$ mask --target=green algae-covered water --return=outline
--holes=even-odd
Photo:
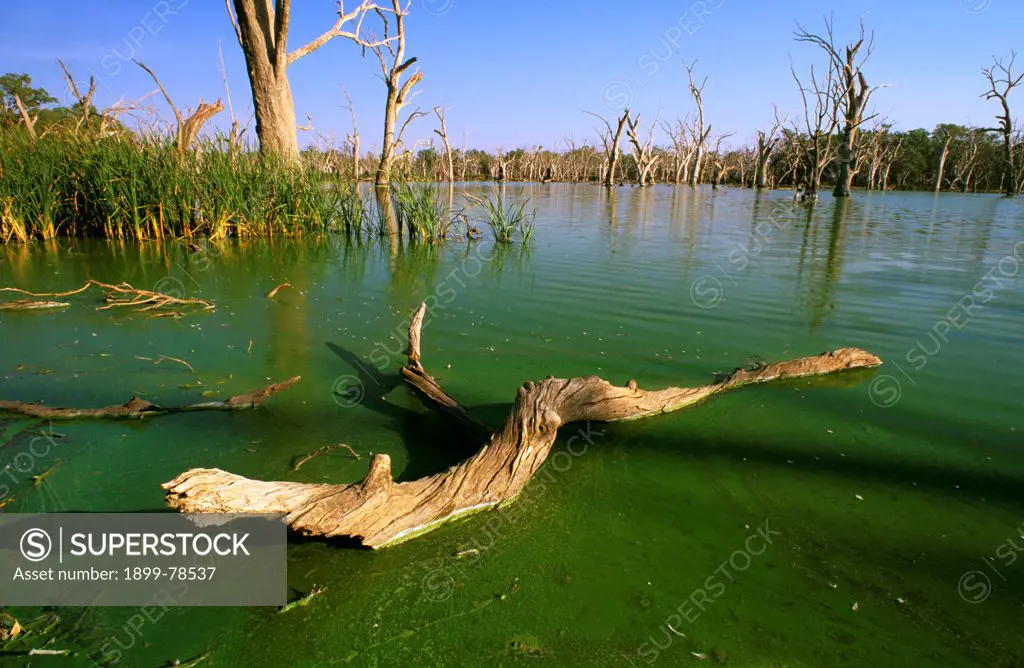
[[[787,193],[659,187],[602,189],[586,185],[507,185],[506,194],[537,209],[536,239],[530,248],[493,248],[489,240],[431,248],[347,247],[341,239],[225,243],[191,254],[183,244],[117,245],[96,240],[0,249],[0,284],[45,292],[75,289],[87,278],[203,297],[218,308],[176,319],[94,308],[98,294],[75,295],[64,312],[8,312],[0,316],[1,397],[83,407],[121,403],[134,394],[165,405],[233,395],[298,374],[303,380],[253,413],[196,413],[136,422],[54,424],[63,437],[36,457],[28,434],[48,426],[7,419],[0,454],[9,500],[2,512],[157,511],[164,507],[160,484],[191,467],[217,467],[254,478],[343,483],[364,477],[369,452],[388,452],[400,481],[440,471],[478,449],[421,405],[398,378],[408,317],[424,298],[433,306],[424,335],[424,362],[450,393],[494,423],[501,423],[521,382],[546,377],[597,374],[617,384],[634,378],[644,387],[703,384],[736,367],[853,345],[882,356],[880,370],[744,389],[665,417],[617,425],[575,425],[563,428],[560,447],[517,505],[466,519],[380,553],[297,539],[289,546],[288,580],[294,599],[318,585],[326,590],[308,605],[279,615],[272,609],[60,609],[62,641],[79,655],[47,662],[153,667],[210,653],[203,666],[873,666],[1018,666],[1024,664],[1024,378],[1019,372],[1024,316],[1024,202],[1000,197],[860,192],[848,203],[825,198],[812,210],[791,207]],[[292,458],[340,441],[364,455],[358,462],[339,449],[291,470]],[[287,280],[291,285],[269,301],[265,292]],[[31,480],[59,461],[40,486]],[[19,620],[40,611],[16,609]]]

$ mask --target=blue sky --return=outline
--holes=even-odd
[[[772,102],[785,112],[798,110],[799,98],[789,72],[790,57],[800,72],[821,57],[813,47],[792,41],[795,20],[810,28],[821,28],[824,12],[833,11],[838,38],[855,37],[860,16],[875,33],[875,51],[865,70],[870,83],[890,84],[872,99],[877,110],[905,129],[951,122],[992,126],[996,105],[979,98],[985,83],[978,70],[996,56],[1018,49],[1017,67],[1024,70],[1024,3],[1019,0],[833,0],[831,4],[810,0],[611,1],[607,0],[413,0],[408,25],[408,55],[417,57],[424,79],[415,103],[427,110],[436,105],[448,106],[448,129],[454,144],[490,149],[528,146],[563,147],[565,137],[595,142],[594,119],[582,113],[584,109],[606,114],[628,101],[646,123],[659,111],[663,121],[678,118],[692,110],[680,57],[697,61],[696,71],[707,78],[705,112],[716,131],[734,131],[733,145],[746,142],[770,119]],[[62,58],[80,81],[94,73],[99,82],[98,106],[148,93],[154,86],[127,58],[136,57],[156,71],[180,108],[224,96],[217,54],[221,42],[236,114],[247,116],[251,107],[244,62],[220,0],[80,0],[6,2],[2,11],[5,38],[0,42],[0,72],[26,72],[57,96],[64,92],[55,58]],[[300,124],[308,113],[319,131],[343,139],[351,128],[341,85],[354,99],[364,149],[380,145],[384,91],[375,57],[363,58],[355,45],[339,38],[288,68]],[[294,0],[290,50],[333,25],[335,3],[330,0]],[[430,116],[411,125],[406,140],[429,137],[436,122]],[[1024,110],[1024,90],[1018,90],[1010,105]],[[315,133],[301,132],[302,144],[316,140]],[[217,120],[226,125],[226,111]]]

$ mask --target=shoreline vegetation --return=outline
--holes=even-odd
[[[126,129],[101,137],[58,126],[33,141],[21,127],[0,127],[0,238],[4,243],[63,237],[97,236],[113,239],[222,238],[340,232],[362,238],[387,237],[408,226],[410,239],[427,242],[477,234],[464,209],[455,208],[454,184],[445,182],[440,159],[432,149],[424,149],[399,161],[385,201],[360,191],[370,180],[355,181],[351,157],[336,151],[312,148],[303,151],[299,166],[288,165],[249,147],[232,146],[226,136],[200,137],[190,150],[181,155],[170,137],[148,137]],[[889,135],[885,140],[916,145],[885,165],[874,185],[861,175],[854,178],[853,189],[926,191],[938,165],[928,168],[927,159],[947,150],[946,162],[955,166],[941,192],[1000,193],[998,147],[989,135],[974,135],[957,125],[946,128],[954,140],[921,129]],[[554,182],[602,185],[602,155],[586,146],[562,152],[523,149],[493,154],[478,150],[452,151],[459,183]],[[753,171],[744,167],[744,151],[723,153],[721,168],[691,184],[677,182],[671,159],[653,170],[646,185],[662,183],[682,187],[702,185],[756,188]],[[771,164],[766,190],[798,188],[797,170],[780,159]],[[510,202],[494,212],[488,202],[466,198],[465,204],[481,211],[485,223],[512,207],[525,217],[524,202]],[[613,186],[638,185],[641,178],[635,164],[624,161],[618,170]],[[383,214],[379,203],[391,200]],[[832,184],[826,173],[821,184]],[[911,169],[921,168],[916,179]]]
[[[5,243],[69,236],[99,236],[116,239],[211,238],[342,232],[358,239],[408,237],[412,242],[438,243],[450,238],[479,237],[479,227],[490,227],[497,242],[530,241],[533,222],[524,202],[507,202],[500,193],[482,200],[463,195],[456,208],[455,182],[567,182],[647,186],[657,183],[819,191],[828,185],[836,197],[851,197],[853,189],[1021,193],[1024,187],[1024,130],[1011,114],[1009,98],[1024,80],[1024,73],[1014,71],[1016,52],[981,68],[980,97],[996,103],[995,128],[941,124],[932,129],[899,130],[871,104],[884,85],[870,84],[874,34],[861,23],[855,39],[838,40],[831,15],[817,33],[797,24],[793,39],[819,59],[808,71],[790,70],[804,108],[783,113],[773,104],[774,119],[736,149],[725,144],[736,132],[721,130],[704,106],[716,91],[693,63],[681,62],[691,102],[677,117],[643,119],[626,105],[606,104],[606,115],[584,111],[595,119],[595,135],[579,143],[570,136],[556,150],[535,146],[489,152],[450,144],[445,107],[426,111],[410,104],[424,75],[406,53],[406,18],[412,5],[395,0],[379,4],[366,1],[347,13],[340,7],[336,25],[306,45],[288,49],[289,2],[277,2],[275,22],[263,21],[251,2],[227,3],[227,12],[248,67],[255,133],[235,115],[222,59],[230,129],[203,128],[226,109],[220,99],[182,111],[151,68],[135,60],[157,88],[136,101],[119,100],[101,111],[95,106],[96,78],[83,85],[60,60],[69,105],[63,107],[47,90],[32,87],[29,74],[0,75],[0,239]],[[355,43],[363,52],[375,54],[386,90],[383,136],[380,151],[361,151],[355,108],[348,99],[353,131],[341,143],[324,137],[300,150],[287,67],[335,38]],[[428,116],[436,121],[430,140],[406,141],[406,129]],[[160,93],[174,119],[161,119],[149,97]],[[372,180],[374,197],[364,197],[359,184]]]

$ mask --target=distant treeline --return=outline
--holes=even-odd
[[[886,126],[859,133],[854,186],[867,189],[934,190],[964,192],[1000,192],[1005,190],[1001,139],[997,133],[953,124],[941,124],[931,131],[921,129],[898,131]],[[476,149],[452,148],[456,180],[600,182],[606,165],[602,150],[586,144],[556,151],[538,147],[489,152]],[[699,179],[700,183],[754,187],[756,148],[751,146],[707,155],[707,164]],[[766,187],[789,188],[804,182],[802,149],[808,139],[784,130],[766,167]],[[442,181],[448,177],[444,151],[429,147],[401,153],[396,161],[394,175],[401,180]],[[322,145],[303,150],[304,162],[351,179],[355,169],[350,147],[326,147]],[[669,147],[654,147],[657,160],[650,174],[656,183],[687,183],[686,153]],[[624,152],[615,177],[616,182],[637,183],[640,176],[636,161]],[[372,175],[380,156],[368,152],[359,157],[361,176]],[[823,184],[832,185],[836,176],[833,164],[824,170]],[[1018,165],[1024,162],[1024,142],[1015,144]]]

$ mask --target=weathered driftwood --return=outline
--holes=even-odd
[[[269,385],[259,390],[231,397],[222,401],[212,401],[180,406],[160,406],[134,396],[126,404],[97,408],[64,408],[48,407],[42,404],[17,401],[0,401],[0,413],[11,413],[49,420],[63,420],[93,418],[104,419],[139,419],[152,416],[194,411],[213,410],[244,410],[256,408],[272,395],[298,382],[299,375],[282,382]]]
[[[70,302],[62,302],[50,300],[43,300],[22,299],[10,301],[0,302],[0,310],[40,310],[61,308],[69,306]]]
[[[738,369],[720,383],[699,387],[644,391],[633,381],[620,388],[595,376],[527,382],[520,388],[503,430],[493,434],[477,454],[443,472],[413,481],[397,483],[391,477],[390,458],[383,453],[372,456],[367,476],[361,482],[334,485],[252,480],[217,469],[192,469],[163,485],[169,505],[183,512],[284,514],[291,528],[306,535],[355,538],[367,547],[378,548],[401,542],[458,517],[513,500],[547,458],[560,426],[577,421],[623,421],[658,415],[692,405],[712,395],[751,384],[881,365],[880,358],[856,348],[844,348],[814,356],[768,365],[755,370]],[[484,425],[440,388],[420,364],[420,332],[426,307],[421,305],[410,325],[409,361],[402,374],[424,398],[476,431]]]
[[[15,292],[34,297],[64,297],[80,293],[93,286],[99,287],[111,291],[105,294],[106,305],[97,307],[97,310],[104,310],[120,306],[137,307],[139,311],[146,311],[173,306],[200,306],[204,310],[210,310],[215,308],[214,304],[205,300],[197,298],[181,298],[163,293],[138,289],[125,282],[116,285],[103,283],[89,278],[82,287],[70,291],[58,293],[34,293],[18,288],[8,287],[0,288],[0,292]],[[30,300],[19,300],[25,302]]]

